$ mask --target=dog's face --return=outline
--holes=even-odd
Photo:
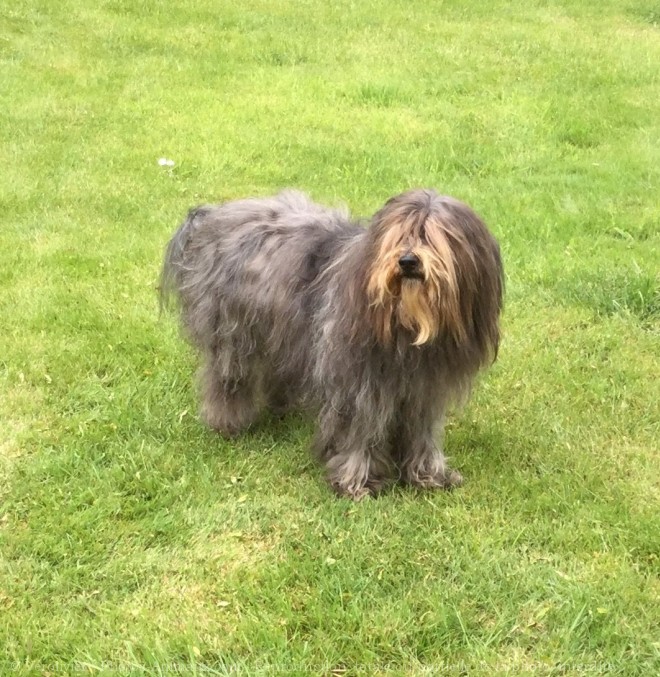
[[[465,205],[450,198],[441,198],[430,190],[414,190],[391,199],[374,217],[371,227],[372,261],[368,275],[367,290],[376,334],[382,343],[389,343],[398,326],[413,334],[413,346],[431,342],[441,334],[451,337],[456,343],[464,342],[474,331],[474,323],[482,321],[495,326],[488,329],[490,343],[496,349],[497,320],[501,303],[501,270],[496,243],[477,216]],[[492,305],[492,309],[476,308],[480,304]]]

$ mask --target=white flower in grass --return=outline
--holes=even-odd
[[[161,166],[173,167],[176,163],[172,160],[167,158],[162,157],[158,159],[158,164]]]

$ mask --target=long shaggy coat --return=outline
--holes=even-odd
[[[293,408],[304,408],[317,413],[316,452],[326,465],[329,482],[338,493],[356,499],[377,491],[392,477],[420,486],[449,488],[463,481],[458,473],[449,469],[436,438],[449,402],[465,396],[476,373],[495,358],[499,341],[499,317],[502,305],[503,275],[498,245],[479,217],[465,204],[427,189],[409,191],[389,200],[364,227],[345,212],[317,205],[302,193],[287,190],[274,197],[241,200],[193,209],[171,240],[166,251],[161,289],[165,299],[172,290],[179,297],[183,327],[202,356],[202,414],[209,425],[228,437],[248,427],[264,407],[280,413]]]

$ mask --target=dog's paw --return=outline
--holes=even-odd
[[[457,488],[463,485],[464,479],[461,473],[455,470],[449,470],[446,474],[445,480],[445,484],[444,488],[449,489]]]
[[[446,469],[441,472],[436,473],[432,475],[421,473],[406,477],[406,482],[411,485],[423,489],[437,489],[450,490],[460,487],[464,482],[464,478],[457,470]]]
[[[345,485],[335,482],[331,482],[331,486],[338,496],[351,499],[356,503],[370,497],[374,497],[380,493],[385,486],[385,481],[371,481],[364,485]]]
[[[355,502],[358,502],[375,495],[372,490],[367,487],[362,487],[362,488],[349,492],[342,494],[346,497],[349,498]]]

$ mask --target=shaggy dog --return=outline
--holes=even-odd
[[[241,200],[193,209],[167,245],[161,289],[164,302],[173,290],[180,300],[183,327],[202,355],[202,416],[211,427],[229,437],[248,427],[264,407],[280,414],[292,408],[312,409],[317,415],[316,452],[325,465],[330,484],[338,494],[356,499],[378,492],[392,476],[418,487],[450,488],[463,482],[460,473],[450,470],[434,436],[434,427],[441,427],[448,404],[465,397],[477,372],[496,358],[499,340],[499,317],[502,305],[503,275],[498,244],[477,215],[467,205],[423,188],[392,197],[371,219],[368,229],[350,219],[347,213],[317,205],[301,192],[285,191],[274,197]]]

